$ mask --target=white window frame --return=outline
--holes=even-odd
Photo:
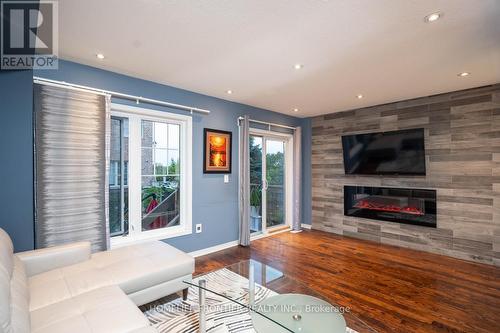
[[[138,107],[111,103],[111,116],[129,118],[129,161],[128,165],[129,213],[129,234],[124,236],[116,236],[111,238],[110,243],[113,248],[150,240],[160,240],[192,234],[192,117],[188,116]],[[179,156],[180,162],[180,223],[176,226],[146,231],[142,231],[141,186],[141,167],[142,163],[141,144],[141,120],[160,122],[164,121],[171,124],[178,124],[180,128],[180,152]]]

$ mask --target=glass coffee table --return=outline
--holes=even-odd
[[[229,332],[288,333],[321,333],[325,332],[340,333],[346,332],[351,333],[372,333],[376,331],[350,312],[349,308],[340,307],[327,301],[324,297],[302,283],[286,275],[277,269],[254,260],[247,260],[196,277],[191,281],[183,281],[189,287],[189,294],[198,301],[199,332],[222,333]]]

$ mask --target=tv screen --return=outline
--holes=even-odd
[[[345,174],[386,175],[426,175],[426,169],[425,162],[424,129],[416,129],[342,136],[342,140]]]

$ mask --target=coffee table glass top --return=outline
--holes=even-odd
[[[196,277],[191,281],[183,281],[191,288],[199,289],[202,281],[206,296],[206,312],[211,313],[213,317],[223,314],[227,315],[243,311],[250,314],[254,328],[258,333],[269,332],[278,333],[282,332],[305,333],[313,332],[317,333],[328,332],[341,333],[348,332],[371,333],[376,331],[350,312],[350,308],[340,307],[304,284],[294,279],[275,268],[254,260],[246,260]],[[347,325],[348,329],[342,329]]]

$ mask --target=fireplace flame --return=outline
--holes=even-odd
[[[415,215],[425,215],[425,213],[420,209],[416,207],[408,206],[400,206],[392,205],[388,204],[386,205],[368,200],[359,200],[353,207],[364,209],[376,210],[380,211],[393,212],[398,212]]]

